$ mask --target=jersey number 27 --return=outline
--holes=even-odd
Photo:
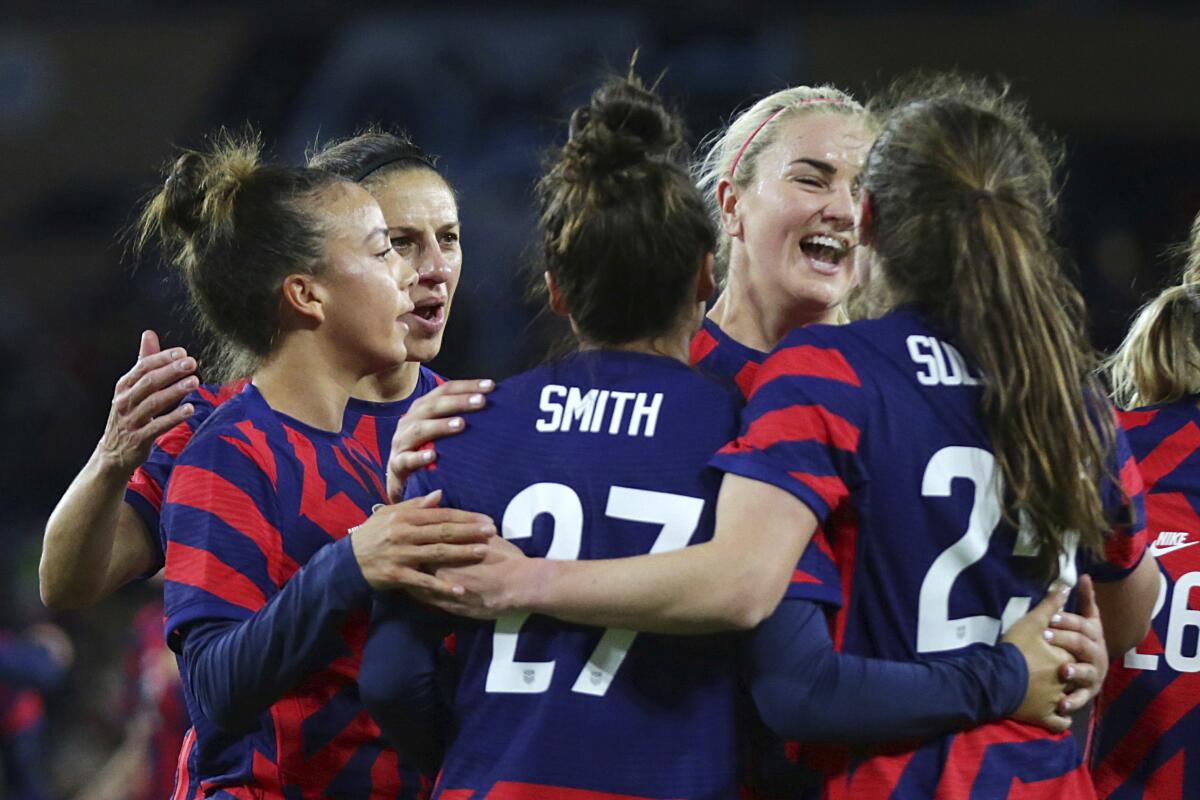
[[[511,540],[532,537],[534,519],[546,513],[554,519],[553,535],[545,558],[560,560],[577,560],[580,554],[584,524],[583,508],[578,494],[568,485],[546,482],[531,485],[520,492],[510,501],[504,513],[501,528],[504,537]],[[649,552],[658,553],[681,549],[688,544],[698,525],[704,506],[701,498],[616,486],[612,486],[608,495],[605,515],[611,518],[660,525],[660,531]],[[541,693],[549,690],[555,667],[555,661],[516,661],[516,652],[519,633],[529,613],[503,614],[495,623],[492,658],[486,680],[486,691],[496,693]],[[604,633],[573,685],[572,691],[601,697],[606,693],[636,636],[637,632],[609,627]]]

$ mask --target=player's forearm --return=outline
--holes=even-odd
[[[1001,718],[1013,712],[1023,702],[1027,675],[1024,658],[1012,645],[976,649],[957,657],[925,662],[895,662],[835,652],[822,607],[809,601],[788,600],[750,636],[742,665],[761,717],[774,732],[788,739],[864,743],[914,737],[923,738],[945,734]]]
[[[584,561],[528,560],[529,579],[522,581],[522,595],[515,603],[519,608],[556,617],[567,622],[667,634],[695,634],[754,628],[778,603],[787,584],[774,587],[756,578],[752,560],[732,550],[730,544],[715,540],[678,551],[623,559]]]
[[[443,626],[425,609],[399,595],[384,593],[377,595],[373,611],[369,637],[364,649],[358,680],[360,697],[385,737],[407,762],[416,765],[425,775],[436,775],[444,752],[448,714],[441,700],[437,679],[436,650],[444,634]]]
[[[204,714],[220,727],[233,731],[246,725],[328,660],[332,645],[344,649],[340,631],[350,611],[366,609],[372,594],[355,560],[348,537],[322,549],[259,610],[243,621],[224,620],[195,622],[187,631],[182,648],[187,680]]]
[[[577,623],[658,633],[701,633],[752,629],[773,612],[784,595],[794,566],[816,527],[815,517],[799,500],[770,484],[727,474],[720,490],[714,535],[711,541],[670,552],[624,559],[577,562],[529,561],[530,578],[514,582],[525,596],[517,607]]]
[[[1099,607],[1104,628],[1104,635],[1110,659],[1114,661],[1123,657],[1127,651],[1141,643],[1148,632],[1152,613],[1159,587],[1159,569],[1154,558],[1146,553],[1132,572],[1120,580],[1111,582],[1095,582],[1096,601]]]
[[[105,459],[98,449],[75,478],[50,516],[46,527],[39,570],[39,586],[43,602],[52,609],[69,609],[87,606],[105,597],[138,572],[150,569],[152,557],[143,527],[134,513],[122,514],[125,488],[130,477],[128,470]],[[118,536],[129,540],[122,542],[120,563],[113,563],[114,543]]]

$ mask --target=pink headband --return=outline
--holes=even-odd
[[[752,132],[741,147],[733,160],[729,173],[728,179],[732,182],[738,163],[751,143],[765,126],[784,112],[805,106],[822,103],[842,107],[848,107],[850,103],[834,98],[813,98],[794,103],[783,107],[774,112],[760,123]]]

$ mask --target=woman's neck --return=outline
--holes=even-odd
[[[267,359],[254,374],[253,382],[268,404],[277,411],[318,429],[334,432],[341,431],[347,401],[360,376],[342,364],[306,331],[289,335]]]
[[[697,304],[695,313],[689,313],[688,319],[664,334],[656,337],[650,337],[620,344],[600,344],[580,338],[580,351],[603,349],[642,353],[672,358],[685,364],[689,363],[690,342],[699,326],[703,313],[703,304]]]
[[[398,367],[364,377],[355,386],[352,393],[353,398],[374,402],[392,402],[407,399],[415,390],[420,374],[421,362],[406,362]]]
[[[790,330],[810,324],[837,322],[837,307],[820,309],[804,308],[788,308],[780,304],[778,292],[755,284],[750,278],[751,269],[747,263],[730,266],[727,284],[708,316],[725,334],[742,345],[761,352],[771,352]]]

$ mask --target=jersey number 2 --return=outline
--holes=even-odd
[[[580,554],[584,521],[582,504],[576,492],[567,485],[547,482],[531,485],[517,494],[505,509],[501,527],[504,537],[511,540],[532,537],[534,519],[543,514],[551,515],[555,524],[546,559],[577,560]],[[681,549],[688,544],[698,525],[704,504],[702,499],[680,495],[614,486],[610,488],[605,513],[606,517],[660,525],[660,531],[649,553],[658,553]],[[496,693],[539,693],[548,691],[555,667],[555,661],[517,661],[515,657],[519,633],[529,613],[504,614],[495,623],[492,658],[486,680],[486,691]],[[572,691],[597,696],[604,696],[637,635],[634,631],[609,627],[604,633],[573,685]]]
[[[955,478],[972,483],[974,495],[966,532],[934,560],[922,583],[919,595],[917,649],[921,653],[954,650],[976,643],[994,644],[1002,632],[1029,610],[1031,597],[1013,597],[1009,599],[1000,619],[985,615],[950,618],[950,592],[959,575],[984,557],[1002,516],[1000,501],[1003,490],[993,454],[981,448],[954,446],[941,449],[931,458],[923,476],[922,493],[923,497],[950,497]],[[1072,585],[1076,582],[1075,555],[1078,537],[1068,537],[1066,552],[1060,562],[1060,580]],[[1014,556],[1036,556],[1037,544],[1033,532],[1022,524],[1013,549]]]

